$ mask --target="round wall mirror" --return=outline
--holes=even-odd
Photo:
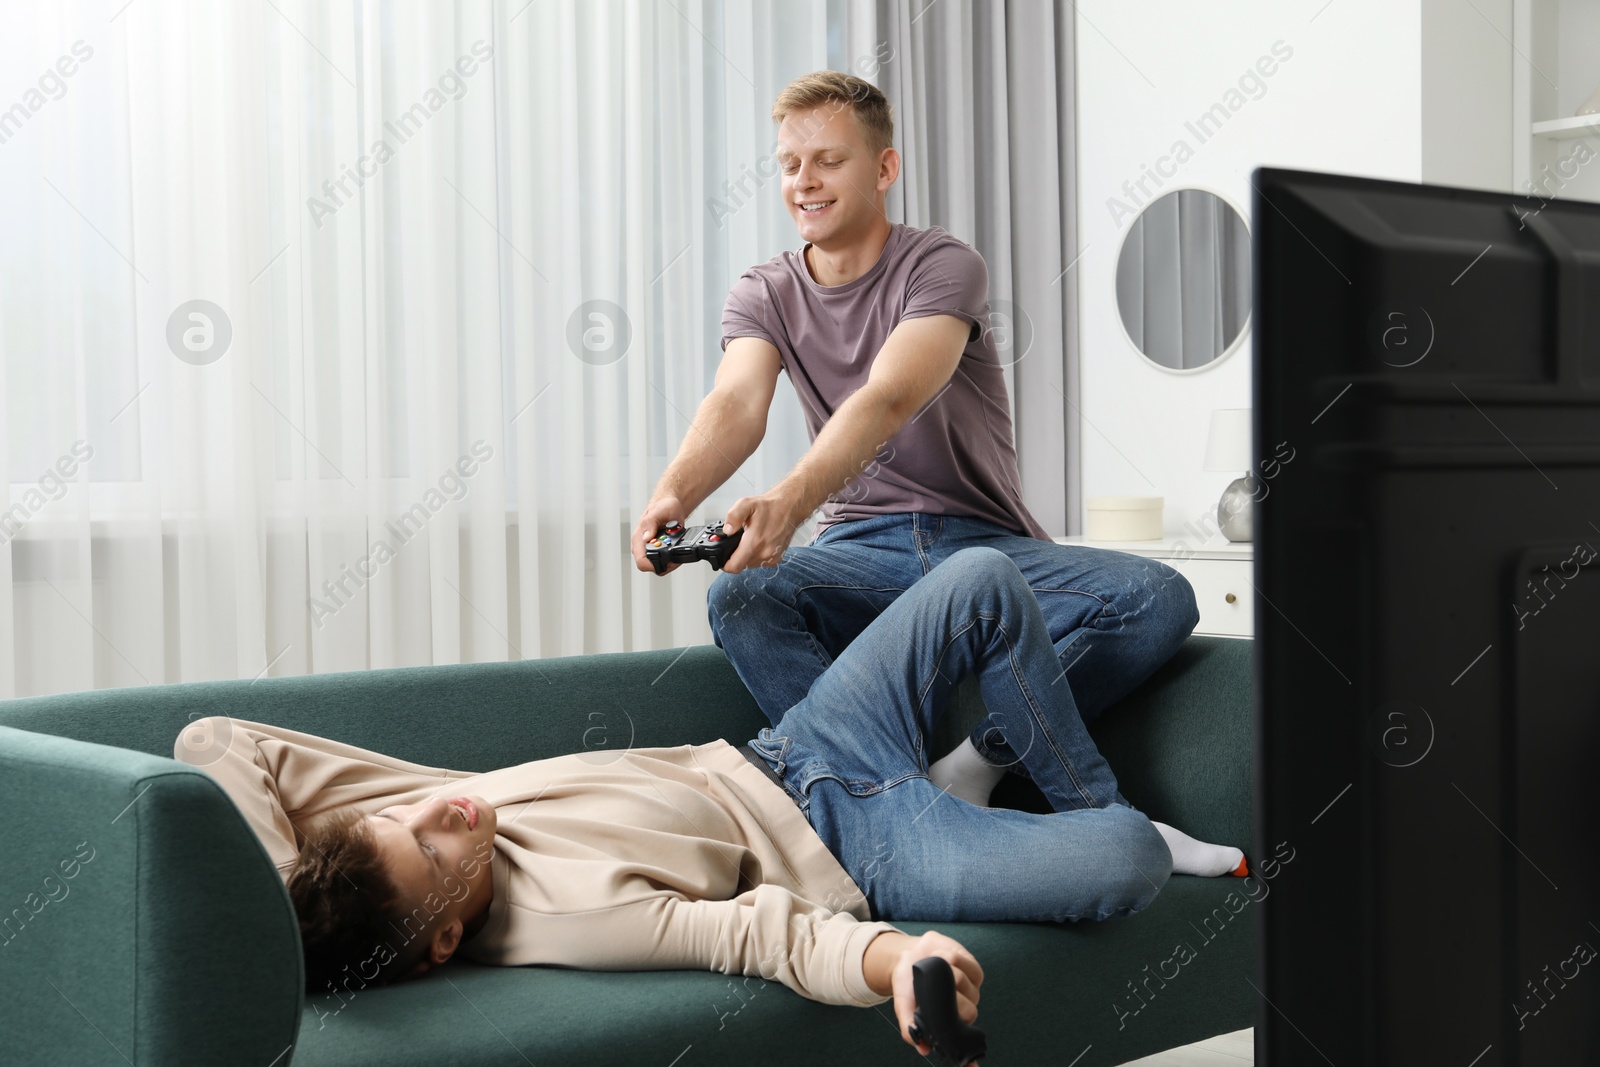
[[[1116,294],[1120,317],[1131,342],[1146,358],[1163,369],[1179,372],[1203,368],[1235,349],[1248,323],[1251,298],[1249,233],[1241,214],[1223,197],[1203,189],[1179,189],[1168,193],[1147,205],[1126,233],[1117,263]]]

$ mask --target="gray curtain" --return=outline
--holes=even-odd
[[[1131,226],[1117,263],[1116,290],[1121,319],[1135,345],[1155,362],[1178,370],[1202,366],[1218,356],[1240,335],[1250,309],[1249,238],[1244,222],[1226,201],[1204,190],[1186,189],[1169,193],[1149,204]]]
[[[829,67],[867,78],[883,90],[894,108],[896,147],[902,156],[902,174],[887,198],[888,218],[916,227],[939,225],[981,252],[989,266],[991,322],[1004,344],[1025,502],[1051,535],[1076,533],[1080,502],[1077,315],[1077,256],[1073,16],[1070,2],[1056,0],[828,0]]]

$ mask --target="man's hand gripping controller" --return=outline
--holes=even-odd
[[[722,522],[701,526],[686,528],[677,520],[669,520],[646,545],[645,552],[657,574],[664,574],[668,565],[707,560],[717,571],[735,551],[742,537],[743,530],[724,535]]]
[[[943,1067],[963,1067],[986,1054],[986,1036],[981,1029],[965,1023],[958,1017],[954,976],[949,963],[941,957],[929,956],[913,964],[913,988],[917,1006],[910,1034],[914,1040],[931,1045]]]

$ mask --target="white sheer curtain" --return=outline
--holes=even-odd
[[[571,654],[707,642],[704,566],[659,579],[633,571],[626,534],[715,374],[721,301],[740,271],[798,242],[770,175],[771,99],[794,76],[827,65],[825,3],[547,0],[438,4],[115,1],[4,6],[0,56],[0,465],[11,492],[0,521],[0,697],[123,685]],[[769,487],[806,446],[796,403],[780,394],[763,448],[701,512],[712,519],[736,497]]]

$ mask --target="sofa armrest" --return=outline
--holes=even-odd
[[[0,1048],[15,1062],[236,1064],[272,1061],[267,1049],[288,1051],[297,1038],[305,992],[298,927],[286,889],[262,847],[222,789],[204,773],[169,758],[0,726],[0,810],[6,813],[0,883]]]

